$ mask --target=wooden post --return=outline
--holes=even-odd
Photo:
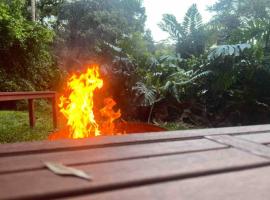
[[[33,99],[29,99],[28,102],[29,119],[30,126],[32,129],[35,125],[35,121],[34,106],[34,101]]]
[[[57,123],[57,115],[56,100],[56,93],[52,99],[52,110],[53,120],[53,124],[54,128],[57,128],[58,124]]]

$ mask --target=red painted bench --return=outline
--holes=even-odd
[[[31,127],[34,127],[35,125],[34,105],[34,99],[38,99],[43,98],[51,99],[52,103],[52,112],[53,122],[54,128],[57,128],[57,121],[56,102],[56,92],[50,91],[40,91],[36,92],[0,92],[0,102],[3,101],[25,100],[28,100],[29,121]]]

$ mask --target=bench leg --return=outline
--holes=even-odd
[[[28,102],[29,119],[30,126],[32,129],[35,125],[35,121],[34,106],[34,101],[33,99],[29,99]]]
[[[57,115],[56,100],[56,95],[53,99],[52,97],[52,109],[53,121],[53,125],[55,129],[56,129],[58,125],[57,120]]]

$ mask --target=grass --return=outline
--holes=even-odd
[[[51,111],[51,107],[47,104],[41,104],[35,105],[36,109],[35,115],[36,117],[36,124],[34,128],[30,128],[29,123],[28,115],[28,111],[0,111],[0,143],[11,143],[27,141],[47,140],[48,136],[53,130],[52,116]],[[155,124],[170,130],[183,130],[192,128],[196,128],[181,122],[160,122]],[[60,126],[61,128],[63,124],[61,122]]]
[[[48,106],[42,110],[38,110],[35,112],[36,118],[36,125],[34,128],[30,128],[29,123],[28,115],[28,111],[0,111],[0,143],[12,143],[17,142],[28,141],[45,140],[53,129],[52,118],[51,111]]]

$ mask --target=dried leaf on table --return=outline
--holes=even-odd
[[[92,181],[92,177],[88,175],[88,174],[81,170],[71,167],[64,166],[63,164],[51,162],[44,162],[45,166],[49,169],[56,174],[60,175],[64,175],[77,176],[77,177],[85,179],[90,181],[91,179]]]

